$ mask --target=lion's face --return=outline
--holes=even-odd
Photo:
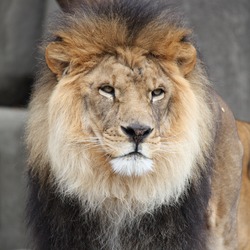
[[[112,57],[103,60],[100,64],[84,77],[84,81],[81,85],[83,100],[83,109],[90,114],[87,119],[83,117],[83,124],[90,133],[90,137],[96,141],[96,143],[107,157],[111,164],[113,171],[119,174],[126,175],[141,175],[149,171],[153,171],[153,160],[157,155],[164,135],[161,130],[165,130],[168,123],[168,105],[171,94],[172,88],[170,79],[165,75],[158,66],[142,55],[134,67],[130,68],[120,61]]]

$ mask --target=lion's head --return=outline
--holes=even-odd
[[[59,19],[64,21],[53,29],[45,50],[46,64],[41,72],[31,105],[31,114],[28,130],[28,142],[30,150],[30,161],[34,171],[38,172],[42,175],[46,172],[64,194],[75,195],[93,207],[112,200],[132,206],[136,203],[146,204],[146,210],[159,204],[177,201],[185,191],[189,182],[196,180],[210,141],[210,129],[211,116],[207,103],[206,91],[207,81],[196,55],[196,50],[189,39],[190,32],[167,13],[154,7],[160,14],[154,19],[147,16],[147,12],[140,15],[140,22],[136,22],[136,13],[129,20],[116,15],[95,13],[94,9],[90,10],[83,7],[72,13],[65,14]]]

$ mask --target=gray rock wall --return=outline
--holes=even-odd
[[[29,96],[30,91],[30,87],[33,81],[36,57],[37,55],[37,43],[41,37],[43,29],[42,30],[45,14],[46,0],[24,0],[20,1],[12,0],[1,0],[0,5],[0,83],[0,105],[11,106],[16,106],[25,105]]]
[[[250,121],[250,59],[250,31],[250,0],[240,0],[236,1],[232,0],[182,0],[182,5],[191,26],[194,30],[197,42],[204,60],[208,68],[209,75],[214,87],[217,91],[225,100],[233,111],[237,118]]]
[[[196,40],[208,69],[210,78],[215,88],[223,97],[232,109],[236,117],[250,121],[250,73],[250,41],[250,0],[179,0],[180,8],[184,11],[190,25],[194,30]],[[14,0],[0,0],[0,106],[21,106],[26,104],[33,79],[37,48],[36,44],[40,39],[44,29],[48,24],[48,18],[58,8],[54,0],[24,0],[20,1]],[[23,109],[0,108],[0,250],[9,250],[25,248],[27,236],[24,225],[25,184],[24,171],[26,165],[23,140],[23,134],[27,112]]]
[[[21,109],[0,108],[0,250],[8,250],[19,249],[25,246],[26,238],[26,230],[24,224],[24,211],[26,187],[24,175],[24,171],[26,163],[25,151],[25,147],[23,143],[24,127],[28,111]]]

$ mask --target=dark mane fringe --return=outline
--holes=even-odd
[[[98,16],[99,17],[105,17],[109,19],[117,18],[125,21],[126,25],[128,29],[129,33],[135,35],[144,27],[154,20],[161,18],[163,22],[167,22],[178,26],[182,26],[182,21],[178,15],[171,10],[174,8],[174,4],[169,2],[171,1],[155,0],[157,1],[147,0],[140,1],[136,0],[110,0],[105,0],[101,1],[90,1],[90,3],[87,1],[80,1],[79,7],[77,9],[82,11],[87,14],[90,13]]]
[[[84,62],[86,69],[92,67],[101,58],[105,55],[115,55],[120,54],[120,48],[124,51],[129,48],[139,48],[144,51],[144,56],[152,56],[158,59],[167,59],[172,60],[175,55],[177,50],[175,44],[186,43],[192,40],[191,31],[185,27],[183,19],[181,17],[172,6],[169,1],[165,1],[161,0],[157,1],[144,0],[140,1],[134,0],[94,0],[92,1],[87,0],[83,1],[79,1],[67,12],[61,12],[55,16],[48,34],[48,36],[43,45],[42,55],[46,47],[52,42],[58,43],[58,47],[53,50],[58,56],[52,55],[53,58],[60,58],[68,62],[76,68]]]
[[[207,168],[201,171],[200,181],[196,184],[191,183],[180,203],[171,206],[163,205],[151,213],[147,213],[137,219],[133,220],[131,224],[122,226],[118,232],[114,231],[114,235],[105,235],[105,232],[111,232],[112,222],[108,220],[103,220],[102,215],[98,212],[93,213],[86,211],[84,207],[77,198],[60,196],[51,183],[47,183],[41,187],[40,179],[35,175],[28,173],[29,184],[29,201],[27,205],[27,221],[31,230],[33,241],[31,244],[32,249],[41,250],[47,249],[56,250],[67,250],[70,248],[77,250],[102,249],[142,249],[149,250],[153,249],[180,250],[202,250],[206,248],[207,240],[207,235],[206,212],[211,192],[209,181],[211,174],[211,169],[213,162],[212,157],[207,160]]]
[[[129,36],[127,40],[128,43],[132,43],[136,38],[140,31],[152,22],[156,23],[160,26],[166,26],[166,25],[178,28],[185,28],[185,22],[180,12],[177,7],[176,2],[175,3],[171,0],[141,0],[143,1],[134,0],[76,0],[68,11],[62,11],[53,17],[51,29],[52,33],[56,30],[71,28],[74,21],[83,19],[88,20],[95,20],[117,21],[123,24],[125,29],[127,29]],[[184,37],[185,41],[187,41],[187,37]],[[57,37],[52,39],[58,39]]]

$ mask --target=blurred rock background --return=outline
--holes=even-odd
[[[23,142],[24,129],[27,116],[27,106],[34,77],[37,54],[37,45],[48,24],[48,18],[58,7],[55,0],[1,0],[0,5],[0,250],[9,250],[25,248],[27,244],[27,235],[24,224],[25,188],[26,190],[24,173],[26,164],[25,149]],[[207,67],[213,86],[229,105],[237,118],[250,121],[250,59],[250,0],[245,0],[179,0],[181,9],[187,18],[189,25],[194,31],[197,44]]]

